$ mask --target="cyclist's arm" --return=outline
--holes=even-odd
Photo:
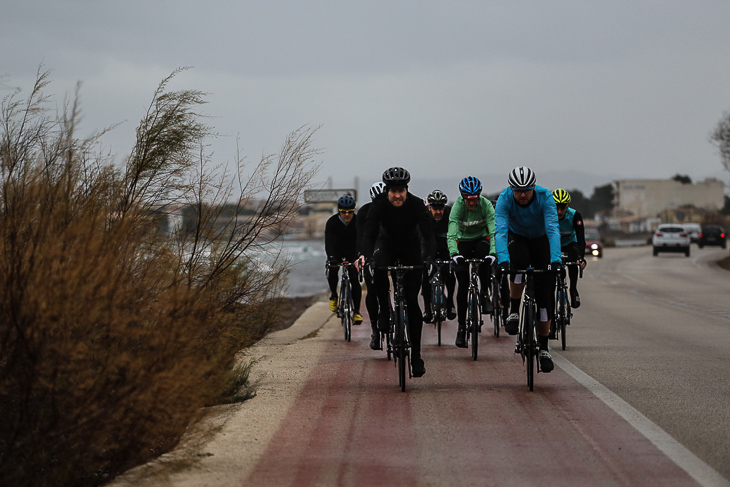
[[[436,248],[436,243],[433,228],[433,218],[424,204],[419,200],[420,205],[417,208],[418,227],[420,231],[422,239],[424,253],[423,258],[435,258]]]
[[[486,203],[486,213],[487,231],[487,235],[490,240],[490,255],[496,255],[495,234],[495,212],[494,208],[491,203],[485,197]]]
[[[362,251],[364,256],[368,259],[372,257],[376,239],[377,239],[384,210],[388,199],[376,198],[372,203],[368,211],[367,217],[364,226],[362,245]]]
[[[543,200],[543,210],[545,229],[549,241],[550,247],[551,262],[561,262],[561,244],[558,215],[556,205],[554,199],[548,190],[546,192],[547,196]]]
[[[584,259],[585,255],[585,249],[586,245],[585,240],[585,232],[583,219],[581,214],[577,211],[575,211],[573,219],[573,226],[576,235],[578,247],[578,251],[580,259]]]
[[[506,262],[510,262],[509,254],[507,246],[507,239],[509,227],[509,203],[508,199],[512,197],[511,192],[506,190],[498,197],[495,213],[494,221],[495,247],[498,263]]]
[[[328,258],[337,256],[336,234],[336,230],[335,226],[336,222],[332,217],[327,220],[325,230],[325,252]]]

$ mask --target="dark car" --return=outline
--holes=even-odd
[[[726,235],[723,227],[716,225],[704,225],[699,234],[698,243],[699,249],[706,245],[711,246],[721,246],[722,248],[726,248]]]
[[[586,244],[585,255],[588,256],[603,257],[603,245],[600,239],[600,236],[597,230],[589,229],[585,229],[585,238]]]

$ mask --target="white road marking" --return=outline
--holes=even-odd
[[[683,446],[662,429],[637,410],[597,381],[585,373],[560,354],[553,352],[554,361],[567,373],[590,391],[610,408],[622,417],[653,444],[693,478],[702,486],[730,486],[730,482],[711,467]]]

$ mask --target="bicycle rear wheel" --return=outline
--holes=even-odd
[[[477,360],[478,355],[479,337],[479,321],[480,303],[478,294],[475,290],[470,295],[468,313],[468,324],[471,343],[472,360]]]
[[[351,290],[349,286],[349,282],[344,279],[340,289],[341,299],[341,304],[342,312],[341,319],[344,331],[344,337],[347,342],[351,341],[351,331],[353,316],[353,307],[351,294]],[[343,272],[347,272],[345,269]]]
[[[561,338],[561,342],[562,350],[566,350],[567,342],[567,337],[566,333],[567,329],[567,326],[570,322],[571,310],[570,305],[566,297],[565,299],[564,314],[561,321],[560,328]]]

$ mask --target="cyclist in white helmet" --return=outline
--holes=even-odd
[[[380,333],[377,326],[379,309],[377,294],[375,290],[374,280],[370,268],[366,266],[364,269],[364,277],[366,284],[367,292],[365,298],[365,303],[371,325],[371,335],[370,348],[374,350],[381,350],[381,344]],[[373,201],[385,191],[385,183],[381,182],[375,182],[369,190],[371,201],[365,204],[358,210],[357,217],[357,242],[358,256],[363,256],[363,250],[362,243],[367,215]]]
[[[539,269],[562,269],[561,251],[559,226],[555,201],[550,191],[536,184],[535,174],[530,168],[522,166],[514,169],[510,172],[508,179],[509,186],[500,195],[497,202],[495,216],[495,238],[498,265],[503,272],[509,270],[510,266],[518,270],[533,267]],[[540,369],[544,372],[552,372],[554,365],[548,347],[550,326],[554,311],[555,276],[547,274],[537,274],[535,278],[535,291],[538,310],[538,332]],[[505,331],[511,335],[517,335],[519,323],[519,309],[524,283],[520,274],[511,278],[510,286],[511,310],[505,324]]]

